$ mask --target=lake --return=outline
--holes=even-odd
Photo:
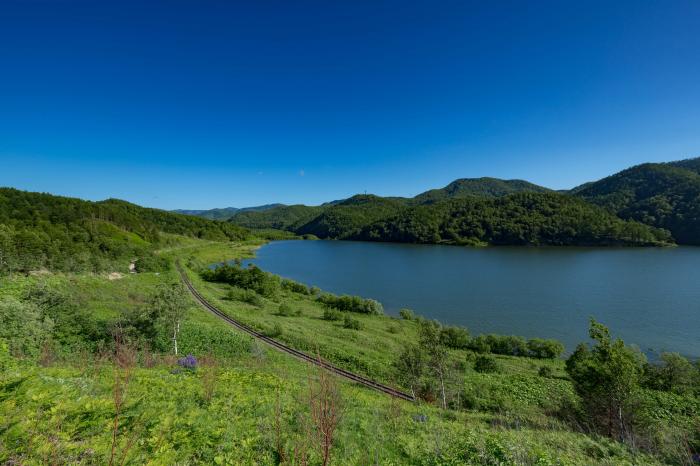
[[[570,351],[578,342],[587,341],[588,320],[591,315],[611,328],[613,334],[637,345],[648,354],[660,351],[676,351],[688,356],[700,356],[700,248],[688,247],[666,248],[551,248],[495,247],[487,248],[338,241],[278,241],[262,246],[253,262],[264,270],[338,294],[353,294],[380,300],[388,314],[397,315],[400,309],[406,307],[425,317],[437,319],[444,323],[466,326],[473,333],[495,333],[560,339]]]

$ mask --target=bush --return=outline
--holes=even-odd
[[[323,318],[325,320],[332,321],[336,321],[344,319],[343,318],[343,314],[339,311],[331,309],[327,309],[324,311]]]
[[[356,330],[361,330],[362,326],[359,320],[351,318],[350,316],[345,316],[344,321],[344,328]]]
[[[141,257],[136,261],[135,266],[136,271],[140,273],[147,272],[160,272],[169,270],[170,266],[170,262],[167,258],[153,254],[149,254]]]
[[[551,368],[548,366],[541,366],[538,372],[538,375],[545,378],[549,378],[552,377],[553,372]]]
[[[441,329],[440,336],[441,342],[446,346],[453,349],[463,349],[467,348],[470,342],[469,332],[466,328],[454,326],[446,326]]]
[[[378,301],[371,299],[366,299],[356,296],[351,296],[345,295],[341,296],[337,296],[330,294],[323,294],[317,298],[319,302],[329,308],[337,309],[341,311],[370,314],[383,314],[383,307]]]
[[[472,350],[476,353],[485,354],[491,352],[491,347],[487,340],[486,336],[480,335],[477,337],[472,339],[467,347]]]
[[[239,297],[240,300],[254,306],[258,307],[262,307],[264,303],[260,295],[252,290],[243,290]]]
[[[499,369],[497,361],[492,356],[481,355],[476,358],[476,360],[474,364],[474,368],[477,372],[482,373],[493,373],[498,372]]]
[[[286,290],[303,295],[307,295],[312,294],[307,286],[297,282],[286,279],[281,280],[281,287]]]
[[[528,341],[527,344],[529,355],[535,358],[546,359],[554,359],[559,357],[564,352],[564,345],[556,340],[550,339],[533,338]]]
[[[268,298],[272,298],[276,296],[280,288],[280,277],[263,271],[254,265],[244,268],[238,262],[233,265],[224,264],[212,269],[205,270],[200,274],[205,281],[226,283],[247,290],[252,290],[261,295]]]
[[[415,320],[416,316],[413,310],[405,308],[404,308],[399,311],[399,314],[402,319],[410,321]]]
[[[290,305],[286,303],[281,303],[279,306],[278,310],[277,315],[287,317],[293,316],[295,314],[294,313]]]

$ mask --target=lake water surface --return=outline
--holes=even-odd
[[[263,269],[333,293],[359,295],[380,300],[388,313],[396,315],[401,307],[411,308],[419,314],[446,323],[466,326],[474,333],[490,332],[560,339],[570,351],[578,342],[587,341],[588,317],[592,316],[610,327],[614,335],[636,344],[646,352],[677,351],[688,356],[700,356],[700,248],[525,248],[519,247],[473,248],[447,246],[335,241],[279,241],[262,246],[253,262]]]

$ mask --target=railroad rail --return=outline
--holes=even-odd
[[[208,302],[195,288],[178,262],[177,267],[183,282],[197,302],[210,312],[234,327],[267,344],[277,350],[288,354],[300,360],[311,363],[339,376],[347,379],[372,389],[407,401],[415,401],[414,397],[409,394],[341,368],[326,361],[290,347],[279,342],[232,318]]]

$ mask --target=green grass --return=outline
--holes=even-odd
[[[344,411],[334,447],[332,464],[400,464],[431,465],[484,464],[504,465],[593,464],[658,464],[658,458],[632,452],[623,444],[577,431],[556,413],[575,401],[571,383],[565,376],[563,361],[497,356],[498,373],[481,374],[473,370],[473,355],[465,351],[451,351],[450,358],[462,368],[450,385],[464,409],[444,411],[423,402],[410,404],[340,379]],[[240,333],[192,302],[179,339],[181,354],[215,355],[219,362],[213,399],[204,397],[205,370],[175,372],[174,358],[166,354],[157,355],[155,367],[146,368],[144,363],[135,368],[127,391],[126,406],[120,419],[118,460],[130,440],[126,464],[278,464],[275,429],[277,398],[281,407],[279,440],[287,453],[302,447],[307,437],[304,426],[309,418],[308,387],[317,377],[316,369],[269,348]],[[29,360],[20,360],[0,377],[0,462],[31,464],[105,464],[110,456],[115,409],[112,397],[115,378],[115,366],[95,356],[68,354],[44,368]],[[315,352],[341,366],[395,385],[391,364],[405,342],[417,340],[417,323],[384,316],[352,314],[361,324],[360,330],[343,328],[343,321],[322,320],[324,308],[309,296],[282,290],[275,299],[262,298],[262,306],[224,299],[231,287],[202,281],[195,272],[196,267],[225,259],[252,256],[264,240],[229,243],[208,242],[172,236],[160,254],[191,266],[187,274],[206,298],[233,317],[263,330],[281,329],[278,340],[311,353]],[[69,291],[96,319],[110,321],[147,304],[155,285],[180,279],[173,268],[167,272],[132,274],[110,281],[105,274],[53,274],[35,277],[14,276],[0,280],[0,296],[20,296],[38,280]],[[683,400],[664,395],[659,403],[669,408],[656,413],[665,422],[678,422],[691,408]],[[278,315],[281,302],[292,308],[289,316]],[[542,365],[552,369],[550,378],[537,375]],[[319,454],[311,447],[311,464],[319,464]]]

